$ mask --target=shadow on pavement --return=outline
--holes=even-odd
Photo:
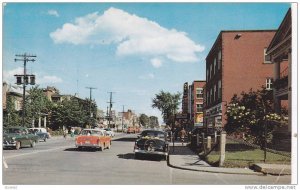
[[[117,158],[125,159],[140,160],[155,161],[161,161],[163,160],[164,162],[164,158],[160,156],[154,155],[139,155],[138,159],[137,157],[136,159],[134,153],[128,153],[126,154],[120,154],[116,155],[119,157]]]
[[[95,152],[98,150],[94,148],[84,148],[80,149],[76,148],[68,148],[63,151],[70,151],[85,152]]]
[[[122,138],[111,140],[113,141],[117,141],[130,142],[136,142],[134,141],[138,138],[130,137],[124,137],[126,138]]]

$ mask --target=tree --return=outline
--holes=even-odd
[[[162,113],[163,119],[165,123],[169,125],[174,121],[175,115],[177,112],[179,104],[180,106],[181,93],[172,94],[168,92],[160,91],[160,93],[155,95],[156,97],[151,101],[153,102],[152,107],[154,108],[158,108]]]
[[[42,89],[41,90],[38,86],[34,86],[36,87],[32,87],[28,92],[29,94],[26,98],[26,102],[25,107],[26,105],[25,125],[29,126],[31,125],[33,120],[38,120],[41,116],[49,113],[51,109],[52,105],[51,101],[47,98]]]
[[[139,118],[140,122],[141,125],[144,126],[148,126],[149,124],[149,117],[145,114],[141,114]]]
[[[149,119],[149,126],[150,128],[154,128],[159,126],[158,118],[155,116],[150,116]]]
[[[240,97],[234,95],[231,101],[227,106],[227,113],[226,111],[227,119],[227,123],[225,127],[226,132],[232,133],[236,132],[245,134],[245,139],[254,143],[259,144],[263,149],[265,140],[270,141],[272,138],[272,133],[276,127],[282,126],[286,120],[286,116],[276,114],[273,108],[272,91],[268,91],[264,89],[255,91],[251,89],[249,93],[243,92]]]
[[[20,126],[21,124],[21,119],[19,111],[17,111],[15,110],[15,106],[14,101],[15,103],[15,97],[11,96],[8,96],[7,98],[7,102],[6,109],[7,110],[3,111],[3,125],[6,126],[10,127],[11,126]]]

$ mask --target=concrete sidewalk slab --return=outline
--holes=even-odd
[[[231,168],[213,167],[204,161],[200,159],[198,155],[197,155],[191,150],[186,146],[175,146],[174,149],[171,146],[168,161],[168,165],[171,167],[179,169],[194,171],[206,172],[215,173],[231,174],[250,175],[264,175],[263,173],[254,171],[248,168]]]
[[[278,175],[291,175],[291,165],[275,164],[270,164],[260,163],[256,163],[258,164],[253,164],[252,166],[255,171],[265,173],[263,174]]]

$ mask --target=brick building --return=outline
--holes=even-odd
[[[204,112],[203,114],[204,104],[204,87],[206,82],[204,81],[192,81],[194,82],[190,85],[186,82],[184,85],[183,91],[182,106],[181,120],[187,120],[187,122],[180,122],[187,128],[191,130],[196,127],[203,127],[203,118]]]
[[[219,128],[224,127],[226,120],[225,116],[226,110],[225,105],[230,102],[234,94],[240,95],[241,92],[248,92],[251,88],[255,90],[259,89],[263,86],[272,91],[273,66],[271,65],[269,60],[266,60],[266,50],[275,34],[276,30],[246,30],[238,31],[221,31],[206,58],[206,65],[205,110],[205,115],[204,122],[207,127],[214,127]]]

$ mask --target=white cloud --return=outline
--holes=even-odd
[[[151,64],[154,66],[152,67],[158,68],[162,66],[162,61],[160,59],[154,58],[152,59],[151,60]]]
[[[162,56],[176,62],[194,62],[198,61],[197,53],[204,51],[204,46],[197,44],[189,38],[188,38],[186,33],[178,31],[174,29],[167,29],[161,26],[156,22],[130,14],[122,10],[114,8],[110,8],[105,11],[103,15],[100,15],[96,12],[82,17],[76,18],[74,23],[66,23],[60,28],[49,34],[55,43],[69,43],[77,45],[84,44],[118,44],[116,54],[120,56],[137,55],[141,56],[142,55],[155,57]]]
[[[12,70],[7,71],[3,71],[3,81],[7,82],[8,83],[12,84],[16,83],[16,80],[14,75],[17,74],[23,74],[24,70],[22,67],[17,67],[19,68],[16,68]]]
[[[59,17],[59,13],[55,10],[48,10],[47,14],[52,16]]]
[[[3,81],[8,82],[6,83],[12,84],[16,83],[15,75],[17,74],[22,75],[24,71],[22,67],[17,67],[17,68],[7,71],[3,71]],[[41,75],[42,74],[34,73],[36,76],[36,83],[39,84],[45,84],[50,83],[48,84],[61,83],[62,81],[62,79],[56,76],[43,76]]]
[[[38,77],[37,75],[36,79],[36,83],[39,84],[50,84],[61,83],[63,80],[60,78],[56,76],[46,76]]]

